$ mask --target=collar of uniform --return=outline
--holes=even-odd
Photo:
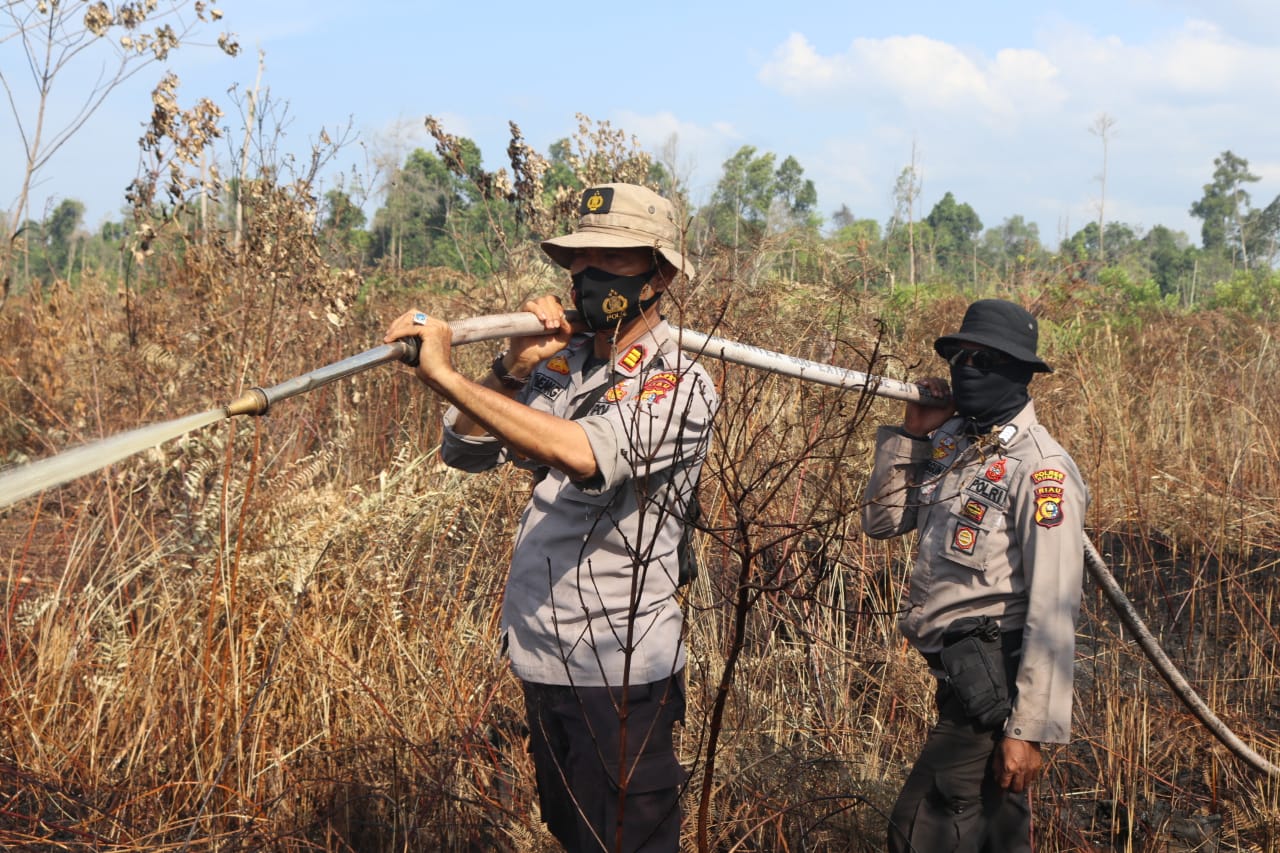
[[[644,332],[645,333],[625,347],[618,350],[613,365],[615,373],[622,376],[632,377],[642,372],[651,361],[660,353],[666,351],[670,336],[670,327],[664,318]]]
[[[1007,426],[1014,426],[1017,431],[1011,438],[1009,444],[1015,443],[1027,434],[1030,427],[1038,422],[1034,406],[1034,400],[1027,403],[1008,423],[998,425],[991,430],[990,434],[997,435]],[[976,437],[965,429],[967,423],[966,419],[959,417],[953,417],[940,428],[940,432],[970,441]]]

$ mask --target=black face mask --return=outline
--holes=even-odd
[[[643,302],[640,294],[657,272],[656,264],[648,271],[638,275],[625,276],[612,274],[594,267],[588,267],[572,276],[574,304],[587,328],[594,332],[616,329],[621,324],[634,319],[658,300],[658,293]]]
[[[1027,386],[1032,377],[1031,366],[1019,362],[1014,362],[985,371],[969,365],[957,365],[951,367],[951,387],[958,414],[969,420],[979,433],[985,433],[998,424],[1008,423],[1030,400]]]

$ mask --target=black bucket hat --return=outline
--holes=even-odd
[[[1037,356],[1038,324],[1034,316],[1020,306],[1008,301],[997,299],[982,299],[971,304],[966,311],[958,332],[940,337],[935,341],[934,348],[941,356],[943,348],[959,343],[977,343],[1001,352],[1031,366],[1034,372],[1052,373],[1053,369]]]

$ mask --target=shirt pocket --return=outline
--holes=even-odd
[[[985,573],[992,563],[998,537],[993,531],[1001,511],[969,495],[961,494],[953,503],[945,517],[944,539],[941,543],[942,554],[947,560],[979,573]]]

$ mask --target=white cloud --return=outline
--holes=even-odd
[[[1018,212],[1040,223],[1044,238],[1076,228],[1096,216],[1103,143],[1089,130],[1103,112],[1116,121],[1109,142],[1107,216],[1148,228],[1159,223],[1198,235],[1198,223],[1186,211],[1212,175],[1213,159],[1228,148],[1246,159],[1263,180],[1256,185],[1255,205],[1272,200],[1280,177],[1271,152],[1280,133],[1280,115],[1268,108],[1280,95],[1280,44],[1246,40],[1219,22],[1193,18],[1137,39],[1101,32],[1059,19],[1044,24],[1027,42],[978,52],[919,34],[853,40],[845,50],[822,54],[804,34],[791,33],[759,68],[758,79],[798,108],[793,122],[814,128],[818,135],[809,151],[797,151],[820,185],[824,209],[846,202],[859,214],[885,205],[895,176],[908,162],[915,144],[924,178],[926,208],[947,190],[976,205],[988,226]],[[832,103],[851,103],[849,111],[832,111]]]
[[[1154,96],[1165,101],[1181,97],[1235,102],[1243,92],[1276,94],[1280,89],[1274,70],[1280,62],[1280,46],[1248,44],[1226,34],[1218,25],[1194,18],[1175,31],[1163,33],[1142,44],[1127,44],[1114,37],[1101,37],[1069,27],[1044,35],[1044,50],[1053,58],[1078,97],[1100,92],[1112,97],[1147,100]]]
[[[1062,101],[1065,96],[1057,81],[1059,71],[1047,55],[1033,49],[1008,49],[999,51],[992,59],[973,56],[948,43],[920,35],[894,36],[881,39],[855,39],[846,52],[822,57],[802,34],[792,33],[775,51],[772,58],[761,67],[758,76],[762,83],[794,98],[829,97],[850,94],[877,98],[921,114],[940,111],[972,115],[977,109],[979,119],[1007,121],[1028,110],[1039,112]]]

